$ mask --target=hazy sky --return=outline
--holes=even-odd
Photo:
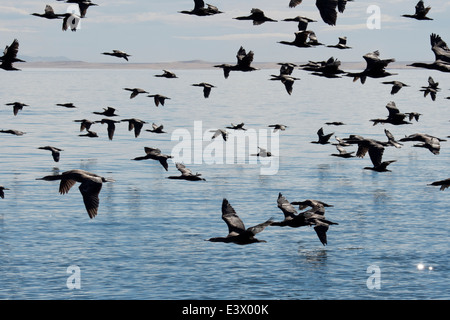
[[[0,47],[10,44],[15,37],[20,41],[19,56],[66,57],[70,59],[91,62],[125,62],[116,58],[102,55],[101,52],[119,49],[131,54],[130,62],[163,62],[197,60],[216,62],[234,62],[236,53],[241,45],[248,50],[254,50],[254,62],[296,62],[327,59],[332,56],[342,61],[362,61],[362,55],[379,49],[382,58],[394,58],[398,61],[429,61],[434,59],[429,42],[429,34],[437,33],[450,44],[450,0],[426,0],[424,4],[432,7],[429,15],[434,21],[419,21],[402,17],[401,14],[413,14],[417,0],[392,0],[388,1],[356,0],[348,3],[344,14],[339,14],[336,27],[327,25],[321,20],[314,0],[305,0],[295,8],[288,8],[289,0],[212,0],[206,1],[220,8],[223,14],[207,17],[188,16],[177,11],[193,9],[193,0],[158,1],[154,0],[94,0],[99,6],[89,8],[86,17],[81,20],[80,30],[74,32],[68,31],[62,32],[62,20],[49,20],[29,15],[34,12],[43,13],[46,4],[52,5],[56,13],[65,13],[70,5],[60,1],[18,1],[0,0]],[[232,18],[250,13],[251,8],[260,8],[268,16],[277,20],[302,15],[318,20],[307,27],[315,32],[319,41],[325,44],[337,44],[339,36],[347,36],[351,50],[341,50],[323,47],[309,48],[297,48],[276,43],[282,40],[292,41],[298,25],[294,22],[269,22],[254,27],[250,21],[240,21]],[[381,13],[381,29],[368,29],[367,21],[371,14],[366,11],[370,5],[379,6]]]

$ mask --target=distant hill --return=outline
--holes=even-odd
[[[21,59],[26,61],[27,62],[59,62],[63,61],[65,62],[74,61],[64,56],[51,57],[33,56],[25,56],[21,55],[20,58]]]

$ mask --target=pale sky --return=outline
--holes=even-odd
[[[338,15],[337,26],[329,26],[322,21],[313,0],[305,0],[295,8],[288,8],[289,0],[207,0],[225,13],[213,16],[203,17],[184,15],[177,11],[193,9],[193,0],[158,1],[154,0],[94,0],[100,6],[90,7],[85,18],[81,20],[80,29],[75,32],[61,30],[62,20],[49,20],[29,15],[34,12],[43,13],[46,4],[51,5],[56,13],[66,13],[70,4],[57,1],[20,1],[0,0],[0,48],[9,45],[16,37],[20,42],[19,56],[65,57],[88,62],[125,62],[124,60],[102,55],[101,52],[119,49],[131,54],[130,62],[141,63],[201,60],[213,62],[235,62],[236,51],[242,46],[248,51],[254,50],[254,62],[299,62],[311,60],[325,60],[332,56],[342,61],[363,61],[362,55],[379,49],[382,58],[394,58],[398,61],[434,61],[429,42],[430,33],[437,33],[450,44],[450,0],[426,0],[424,5],[433,7],[428,14],[434,21],[419,21],[402,17],[401,14],[413,14],[417,0],[392,0],[388,1],[356,0],[347,3],[345,12]],[[276,42],[283,40],[292,41],[297,30],[297,23],[279,20],[302,15],[319,21],[309,24],[308,28],[316,33],[318,40],[327,45],[337,44],[339,36],[347,36],[347,44],[354,49],[342,50],[323,47],[309,48],[299,48],[282,45]],[[251,8],[260,8],[268,16],[278,21],[255,26],[249,21],[240,21],[232,18],[250,14]],[[367,21],[371,14],[366,11],[370,5],[379,6],[381,13],[381,28],[372,30],[367,27]]]

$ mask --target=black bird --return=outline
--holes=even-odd
[[[10,129],[6,129],[8,130],[0,130],[0,133],[6,133],[15,135],[20,136],[26,133],[18,130]]]
[[[55,162],[59,162],[60,158],[60,152],[64,150],[55,147],[49,146],[43,146],[45,147],[41,147],[37,148],[40,149],[51,151],[53,159]]]
[[[183,164],[181,163],[175,163],[176,167],[181,173],[181,175],[177,176],[169,176],[168,179],[180,179],[192,181],[207,181],[203,178],[201,178],[201,174],[197,173],[195,174]]]
[[[18,112],[23,109],[24,106],[30,106],[24,103],[18,102],[11,102],[13,103],[8,103],[4,105],[13,106],[13,112],[14,116],[17,116]]]
[[[346,124],[340,121],[333,121],[331,122],[325,122],[326,125],[330,125],[339,126],[345,125]]]
[[[433,182],[430,184],[428,185],[436,186],[440,186],[440,190],[442,191],[450,187],[450,178],[443,180],[441,180]]]
[[[243,127],[244,125],[244,123],[242,123],[235,125],[232,123],[231,122],[231,126],[225,127],[228,129],[239,130],[243,130],[245,131],[248,130]]]
[[[308,211],[315,213],[315,214],[319,214],[323,216],[325,215],[325,208],[328,207],[333,207],[333,205],[328,204],[318,200],[306,199],[308,200],[301,201],[291,202],[292,205],[297,205],[299,206],[299,210],[303,210],[308,207],[312,208]]]
[[[179,11],[179,13],[201,16],[209,16],[222,13],[218,8],[212,5],[208,4],[207,3],[205,8],[205,4],[203,0],[194,0],[194,9],[189,11],[183,10],[185,11]]]
[[[10,190],[10,189],[3,186],[0,186],[0,198],[4,199],[4,190]]]
[[[293,41],[279,41],[278,43],[297,47],[302,48],[306,48],[313,47],[312,43],[307,41],[309,38],[312,31],[304,30],[306,31],[298,31],[294,33],[295,37]]]
[[[103,119],[99,121],[95,121],[95,123],[107,124],[107,128],[108,136],[109,140],[113,140],[113,138],[115,131],[115,127],[116,129],[115,123],[117,123],[121,122],[121,121],[109,119]]]
[[[39,13],[32,13],[31,15],[40,17],[48,19],[60,19],[65,16],[63,15],[65,14],[55,14],[53,9],[50,5],[46,5],[45,9],[43,14]]]
[[[385,143],[380,143],[384,146],[393,146],[397,148],[401,148],[402,144],[396,140],[392,133],[386,129],[384,130],[386,137],[387,135],[388,141]]]
[[[104,55],[108,55],[116,57],[126,59],[124,60],[129,61],[128,57],[132,56],[123,51],[119,50],[112,50],[112,52],[105,52],[101,53]]]
[[[286,125],[280,124],[276,124],[272,125],[267,126],[275,129],[272,130],[274,131],[272,132],[277,132],[278,130],[285,131],[287,127]]]
[[[260,25],[266,22],[277,22],[277,20],[272,19],[266,16],[263,11],[257,8],[253,8],[252,10],[251,8],[251,14],[248,16],[241,16],[233,18],[233,19],[240,20],[251,20],[253,21],[253,25]]]
[[[102,108],[105,110],[102,112],[93,112],[94,114],[107,116],[110,117],[117,116],[119,115],[115,114],[116,109],[111,107],[106,107],[108,108]]]
[[[430,76],[429,75],[428,82],[428,86],[422,86],[420,91],[424,92],[424,97],[426,97],[429,93],[432,100],[435,101],[436,99],[437,92],[441,90],[438,86],[439,86],[439,83],[434,81],[434,79]]]
[[[369,170],[380,172],[391,171],[387,169],[388,165],[396,161],[397,160],[386,161],[382,162],[382,158],[385,148],[383,144],[375,140],[371,139],[367,139],[360,136],[352,135],[348,138],[343,139],[348,143],[353,144],[358,144],[358,148],[356,154],[357,157],[362,158],[368,153],[372,163],[374,167],[364,167],[364,169]]]
[[[312,75],[320,76],[328,78],[340,78],[339,74],[343,74],[346,72],[340,69],[341,62],[333,57],[331,57],[326,61],[310,61],[306,64],[300,66],[301,70],[310,71]]]
[[[408,66],[423,68],[437,70],[443,72],[450,72],[450,50],[445,42],[441,38],[439,35],[432,33],[430,37],[431,48],[435,56],[435,61],[431,63],[416,62],[409,65]]]
[[[277,201],[278,208],[282,211],[285,217],[283,221],[279,222],[272,222],[271,226],[278,226],[282,227],[286,226],[294,228],[305,226],[314,226],[314,229],[319,239],[324,246],[327,245],[327,238],[326,234],[328,230],[330,225],[338,225],[338,223],[332,222],[326,219],[323,213],[316,213],[313,209],[298,213],[292,204],[280,193],[279,194]]]
[[[72,32],[76,32],[79,22],[81,19],[81,17],[73,13],[65,13],[64,16],[62,25],[62,29],[63,31],[67,31],[70,27],[70,29]]]
[[[253,63],[254,56],[254,52],[249,50],[248,54],[245,49],[241,46],[236,56],[237,60],[237,64],[235,65],[226,64],[216,65],[214,67],[222,68],[224,72],[224,78],[228,78],[230,71],[236,71],[249,72],[254,71],[259,69],[251,66],[252,61]]]
[[[97,133],[93,131],[87,130],[87,133],[85,134],[81,134],[78,136],[83,136],[92,138],[96,138],[99,137]]]
[[[213,85],[208,83],[202,82],[197,84],[192,84],[192,86],[203,87],[203,90],[204,98],[208,98],[211,92],[212,87],[213,88],[217,88]]]
[[[158,126],[157,124],[153,123],[152,126],[153,129],[149,129],[145,130],[147,131],[159,134],[165,133],[167,132],[163,131],[164,126],[162,124]]]
[[[210,130],[210,132],[214,132],[214,134],[211,139],[214,139],[220,136],[222,136],[222,139],[225,141],[227,141],[228,136],[228,132],[226,130],[220,129],[216,129],[218,130]]]
[[[87,9],[91,6],[98,6],[97,4],[93,3],[89,0],[56,0],[59,1],[64,1],[67,3],[77,3],[80,11],[80,17],[84,19],[87,12]]]
[[[285,74],[282,74],[278,75],[272,75],[270,76],[273,77],[268,80],[277,81],[281,81],[281,82],[285,87],[286,90],[289,95],[291,95],[293,90],[293,85],[296,80],[300,80],[300,78],[293,77],[289,75]]]
[[[167,159],[172,158],[174,158],[172,156],[164,154],[162,154],[160,149],[156,148],[144,147],[144,148],[146,155],[144,156],[137,157],[131,160],[138,160],[136,161],[150,159],[159,161],[166,171],[168,171],[168,166]]]
[[[422,147],[427,149],[432,153],[437,156],[440,152],[440,142],[442,141],[446,141],[445,139],[441,139],[427,134],[417,133],[410,135],[399,140],[403,142],[410,141],[418,141],[423,143],[412,145],[415,147]]]
[[[95,121],[91,121],[87,119],[83,119],[79,120],[72,120],[75,122],[80,122],[80,132],[84,131],[84,130],[88,131],[90,129],[91,125],[95,123]]]
[[[67,108],[76,108],[76,106],[72,103],[59,103],[55,105],[60,106]]]
[[[128,122],[128,131],[130,131],[134,130],[134,134],[136,138],[140,135],[142,129],[144,124],[148,123],[144,121],[139,119],[133,118],[129,118],[131,119],[124,119],[120,121],[127,122]]]
[[[316,22],[318,21],[302,16],[296,16],[298,17],[283,19],[282,21],[294,22],[298,22],[298,31],[303,31],[307,30],[308,24],[312,22]]]
[[[216,237],[208,239],[207,241],[216,242],[233,243],[241,245],[251,244],[257,242],[267,242],[264,240],[260,240],[254,237],[257,233],[261,232],[268,226],[272,224],[272,220],[270,219],[265,222],[246,229],[243,222],[236,213],[233,207],[229,204],[228,200],[224,198],[222,204],[222,218],[225,222],[227,224],[229,233],[226,237]]]
[[[163,74],[155,75],[155,77],[174,78],[178,78],[175,73],[172,72],[167,70],[163,70]]]
[[[295,68],[295,67],[299,67],[296,64],[287,62],[288,63],[278,63],[279,66],[280,64],[280,75],[291,75]]]
[[[425,7],[424,2],[421,0],[416,4],[415,8],[415,12],[413,15],[409,14],[404,14],[401,16],[411,18],[418,20],[434,20],[431,18],[427,17],[427,15],[431,8],[430,6]]]
[[[359,79],[363,85],[368,77],[375,78],[381,78],[393,75],[396,75],[385,70],[389,63],[395,62],[395,59],[385,59],[383,60],[379,58],[379,52],[378,50],[371,53],[368,53],[362,57],[366,60],[366,68],[362,72],[354,73],[347,73],[347,76],[353,77],[353,83]]]
[[[392,95],[396,94],[397,93],[404,87],[408,87],[410,86],[402,82],[398,81],[384,81],[386,82],[382,82],[382,84],[388,84],[392,85],[391,94]]]
[[[311,141],[311,143],[320,144],[325,145],[323,144],[328,144],[330,143],[329,140],[334,133],[335,132],[330,133],[325,135],[323,131],[323,128],[320,128],[317,132],[318,137],[318,141]]]
[[[343,36],[345,37],[340,37],[339,36],[338,41],[339,39],[338,44],[334,45],[328,45],[327,47],[335,48],[340,49],[350,49],[353,47],[347,46],[347,37]]]
[[[336,144],[336,149],[337,149],[339,153],[337,154],[331,154],[331,156],[334,156],[343,158],[347,158],[356,157],[352,154],[356,153],[354,151],[350,152],[346,151],[343,147],[338,144]]]
[[[131,91],[130,98],[131,99],[135,98],[135,97],[140,94],[149,93],[143,89],[139,88],[124,88],[124,90],[129,91]]]
[[[80,192],[82,195],[86,210],[91,219],[97,216],[99,204],[99,195],[103,182],[115,182],[111,179],[102,177],[93,173],[78,169],[63,172],[62,174],[56,175],[46,176],[42,178],[38,178],[35,180],[40,180],[51,181],[60,180],[59,193],[62,194],[66,194],[77,182],[81,183],[79,187]]]
[[[406,121],[407,114],[403,113],[400,113],[400,112],[395,103],[395,102],[391,101],[386,105],[386,109],[387,107],[389,113],[387,118],[385,119],[373,119],[369,120],[372,121],[373,125],[377,125],[379,123],[389,123],[393,125],[396,125],[411,124],[411,122]]]
[[[419,119],[422,114],[417,112],[407,112],[409,113],[405,113],[409,118],[410,121],[414,119],[417,121],[415,122],[419,121]]]
[[[316,0],[316,6],[318,9],[322,19],[324,22],[330,25],[336,25],[337,17],[337,11],[343,13],[345,9],[347,2],[352,0]],[[303,0],[290,0],[289,7],[293,8],[300,4]]]
[[[0,63],[0,68],[1,68],[7,71],[20,71],[20,69],[15,68],[12,63],[19,62],[24,62],[26,61],[17,58],[17,56],[19,48],[19,43],[17,39],[14,39],[11,45],[10,46],[6,46],[2,56],[0,57],[1,65]]]
[[[170,98],[167,97],[159,94],[152,94],[154,95],[149,95],[146,97],[152,97],[154,98],[154,102],[156,106],[157,107],[158,107],[160,103],[163,107],[164,106],[165,100]]]
[[[264,148],[258,147],[259,151],[257,154],[251,154],[251,156],[264,157],[271,157],[272,155],[272,153],[268,151]]]

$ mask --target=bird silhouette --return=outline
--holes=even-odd
[[[129,61],[128,57],[132,56],[123,51],[119,50],[115,49],[117,50],[112,50],[112,52],[104,52],[101,54],[106,55],[107,55],[116,57],[126,59],[124,60]]]
[[[316,0],[316,6],[319,11],[321,17],[324,22],[332,26],[336,25],[338,12],[343,13],[345,9],[347,2],[352,0]],[[289,7],[293,8],[300,4],[303,0],[290,0]]]
[[[173,78],[178,78],[175,73],[172,72],[167,70],[163,70],[163,74],[159,74],[154,76],[156,77]]]
[[[139,88],[124,88],[124,90],[129,91],[131,91],[130,98],[131,99],[135,98],[135,97],[140,94],[149,93],[143,89]]]
[[[156,148],[144,147],[144,150],[146,154],[147,155],[143,156],[137,157],[131,160],[137,160],[137,161],[150,159],[159,161],[166,171],[168,171],[168,165],[167,161],[169,158],[173,158],[172,156],[164,154],[162,154],[160,149]]]
[[[108,108],[102,108],[105,110],[102,112],[93,112],[93,114],[102,115],[109,117],[117,116],[119,116],[115,113],[116,109],[111,107],[106,107]]]
[[[450,72],[450,50],[447,45],[442,39],[439,35],[432,33],[430,36],[431,49],[435,56],[435,61],[431,63],[415,62],[407,66],[437,70],[443,72]]]
[[[204,98],[208,98],[211,92],[212,88],[217,88],[213,85],[205,82],[200,82],[202,83],[192,84],[192,86],[203,87],[203,90]]]
[[[35,180],[40,180],[51,181],[60,180],[59,193],[64,194],[68,193],[71,188],[78,182],[80,183],[79,190],[82,195],[86,210],[91,219],[97,216],[99,204],[99,195],[103,182],[114,182],[114,180],[109,178],[105,178],[93,173],[84,170],[74,169],[62,173],[62,174],[46,176],[42,178],[38,178]]]
[[[428,185],[436,186],[440,186],[440,190],[442,191],[450,187],[450,178],[446,179],[433,182],[430,184]]]
[[[385,119],[373,119],[369,120],[372,121],[373,125],[377,125],[379,123],[386,124],[384,123],[389,123],[393,125],[396,125],[411,124],[411,122],[406,121],[407,114],[403,113],[400,112],[395,103],[395,102],[391,101],[386,105],[386,109],[387,107],[389,113],[387,118]]]
[[[321,128],[317,131],[318,139],[317,141],[311,141],[311,143],[320,144],[325,145],[323,144],[328,144],[330,143],[329,140],[334,133],[334,132],[328,134],[324,134],[323,128]]]
[[[95,123],[107,124],[107,128],[108,136],[109,140],[113,140],[114,135],[116,127],[115,124],[120,122],[122,122],[118,120],[106,119],[107,118],[98,121],[95,121]]]
[[[368,77],[375,78],[382,78],[396,74],[388,72],[385,69],[390,63],[395,62],[395,59],[380,59],[380,54],[378,50],[371,53],[368,53],[362,57],[366,60],[366,68],[362,72],[352,73],[348,72],[346,76],[353,77],[353,83],[359,79],[363,85]]]
[[[63,16],[64,18],[64,14],[55,14],[54,10],[53,9],[50,5],[47,5],[46,4],[43,15],[42,13],[33,13],[30,15],[37,16],[42,18],[51,19],[62,19]]]
[[[341,49],[350,49],[353,47],[347,46],[347,37],[343,36],[345,37],[339,37],[338,39],[338,43],[335,45],[329,45],[326,47]]]
[[[259,69],[252,66],[250,65],[253,61],[254,57],[254,55],[253,51],[249,51],[248,54],[245,49],[241,46],[236,56],[237,60],[237,64],[235,65],[226,64],[216,65],[213,67],[222,68],[224,73],[224,77],[227,79],[228,78],[231,71],[236,71],[249,72],[254,71]]]
[[[12,63],[19,62],[25,62],[24,60],[20,59],[17,58],[17,56],[19,48],[19,43],[17,39],[14,39],[11,45],[5,47],[3,54],[4,55],[0,57],[1,65],[0,63],[0,68],[5,70],[6,71],[20,71],[20,69],[14,67]]]
[[[228,132],[225,130],[221,129],[218,129],[214,130],[210,130],[210,132],[214,132],[214,134],[211,139],[214,139],[220,136],[222,136],[222,139],[225,141],[227,141],[228,137]]]
[[[302,16],[298,16],[293,18],[288,18],[281,20],[284,21],[293,22],[297,22],[298,24],[298,31],[303,31],[307,30],[308,24],[312,22],[316,22],[318,21]]]
[[[277,20],[272,19],[266,16],[263,11],[257,8],[253,8],[252,10],[251,8],[251,14],[248,16],[241,16],[233,18],[233,19],[240,20],[249,20],[253,21],[253,25],[260,25],[266,22],[277,22]]]
[[[59,1],[64,1],[67,3],[74,3],[78,4],[79,9],[80,13],[80,18],[85,18],[87,11],[87,9],[91,6],[98,6],[98,4],[93,3],[89,0],[56,0]]]
[[[134,133],[136,139],[140,134],[144,124],[148,123],[144,121],[136,118],[131,118],[129,119],[123,119],[120,121],[127,122],[128,122],[128,131],[130,131],[134,130]]]
[[[168,179],[179,179],[191,181],[207,181],[203,178],[201,178],[201,174],[197,173],[195,174],[183,164],[181,163],[175,163],[176,167],[181,173],[181,175],[177,176],[169,176]]]
[[[150,97],[154,98],[154,102],[156,107],[157,107],[161,104],[163,107],[165,103],[166,98],[167,99],[171,99],[167,97],[159,94],[152,94],[154,95],[149,95],[146,97]]]
[[[62,149],[50,146],[43,146],[45,147],[40,147],[37,149],[41,149],[51,151],[54,162],[59,162],[60,158],[60,152],[64,150]]]
[[[400,139],[400,141],[404,142],[411,141],[417,141],[421,142],[421,143],[413,145],[415,147],[420,147],[428,149],[432,154],[437,155],[440,153],[440,142],[443,141],[447,141],[444,139],[438,138],[434,136],[432,136],[428,134],[419,133],[415,133]]]
[[[413,14],[404,14],[401,16],[411,18],[418,20],[434,20],[431,18],[427,17],[427,15],[431,8],[430,6],[425,7],[424,2],[421,0],[416,4],[415,9],[415,13]]]
[[[67,108],[76,108],[76,106],[72,103],[59,103],[55,105],[60,106]]]
[[[217,7],[209,4],[206,4],[206,8],[203,0],[194,0],[194,9],[190,10],[191,11],[186,10],[180,11],[178,12],[180,13],[199,16],[209,16],[222,13]]]
[[[268,226],[272,224],[272,220],[270,219],[263,223],[258,224],[254,226],[247,228],[239,217],[234,209],[230,204],[227,199],[224,198],[222,204],[222,218],[228,226],[228,235],[225,237],[216,237],[208,239],[206,241],[216,242],[233,243],[241,245],[245,245],[258,242],[267,242],[264,240],[260,240],[254,237],[256,234],[261,232]]]
[[[0,185],[0,198],[4,199],[5,193],[4,195],[4,190],[10,190],[10,189]]]
[[[159,134],[166,133],[166,131],[163,131],[164,126],[162,124],[158,126],[157,124],[153,123],[152,125],[152,129],[147,129],[145,130],[150,132]]]
[[[18,112],[23,109],[24,106],[30,106],[26,104],[21,102],[11,102],[13,103],[8,103],[4,105],[12,106],[13,108],[13,112],[14,116],[17,116]]]
[[[87,119],[81,119],[79,120],[72,120],[75,122],[80,122],[80,132],[84,131],[85,130],[89,130],[93,123],[94,125],[95,121],[91,121]]]
[[[382,82],[382,84],[388,84],[392,85],[391,91],[391,95],[393,95],[397,93],[404,87],[408,87],[410,86],[402,82],[398,81],[384,81],[386,82]]]

